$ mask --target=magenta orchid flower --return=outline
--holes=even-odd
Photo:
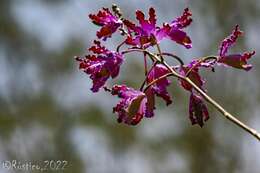
[[[127,44],[141,47],[147,47],[154,44],[160,40],[158,39],[157,41],[156,37],[157,33],[156,35],[156,16],[154,8],[150,8],[149,11],[149,19],[145,19],[145,16],[143,12],[139,10],[136,11],[136,18],[139,22],[140,26],[138,26],[132,22],[128,20],[125,20],[123,21],[125,25],[126,25],[129,32],[129,34],[126,40],[126,42]]]
[[[189,49],[190,48],[192,47],[191,40],[189,36],[187,36],[186,32],[185,32],[182,30],[191,24],[192,20],[190,17],[192,16],[192,13],[188,10],[190,9],[186,8],[183,13],[182,16],[178,17],[169,24],[164,24],[164,26],[163,30],[166,30],[168,38],[169,38],[177,43],[182,45]]]
[[[97,30],[97,37],[100,38],[98,39],[103,38],[103,40],[105,40],[109,37],[115,32],[116,32],[119,27],[122,26],[122,21],[116,16],[112,14],[108,8],[103,8],[103,9],[99,11],[96,15],[94,14],[90,14],[89,17],[92,21],[95,24],[102,27],[101,28],[98,32]]]
[[[239,36],[242,35],[243,32],[240,30],[238,25],[237,24],[234,30],[231,35],[223,40],[220,47],[219,53],[220,57],[218,62],[225,65],[240,69],[245,69],[243,70],[249,71],[252,67],[252,65],[251,64],[247,64],[247,60],[251,58],[255,53],[255,51],[250,52],[246,52],[239,54],[235,54],[227,55],[227,53],[230,47],[235,44],[236,41]]]
[[[120,123],[122,122],[129,125],[135,125],[139,123],[142,119],[143,118],[146,111],[147,99],[145,93],[141,92],[142,91],[135,90],[124,85],[114,85],[111,91],[112,95],[118,95],[118,97],[122,99],[121,100],[113,109],[113,113],[114,112],[118,114],[118,122]]]
[[[163,38],[168,38],[174,41],[179,44],[183,45],[187,48],[191,48],[191,40],[187,35],[182,29],[188,26],[192,21],[191,17],[190,19],[191,14],[188,8],[184,10],[183,15],[179,17],[174,20],[169,24],[165,23],[164,22],[163,27],[156,26],[156,16],[154,8],[150,8],[149,11],[149,19],[145,19],[145,16],[143,12],[139,10],[136,13],[136,17],[139,22],[140,26],[135,26],[137,25],[128,20],[124,20],[124,24],[128,27],[129,34],[126,40],[126,43],[130,45],[142,47],[148,47],[155,44],[160,42]]]
[[[93,82],[93,87],[90,89],[94,92],[98,92],[101,87],[104,86],[105,82],[109,79],[109,77],[113,78],[117,77],[120,69],[120,65],[121,65],[123,61],[123,57],[121,53],[111,51],[102,46],[101,45],[99,41],[94,41],[95,45],[88,49],[94,53],[94,55],[88,55],[83,58],[77,57],[76,60],[80,62],[79,64],[79,68],[83,70],[85,73],[89,74]]]

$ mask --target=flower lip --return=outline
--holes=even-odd
[[[124,85],[114,85],[111,92],[112,95],[118,95],[118,97],[122,100],[113,108],[113,112],[116,112],[118,115],[118,122],[120,123],[122,122],[129,125],[135,125],[139,123],[143,117],[145,113],[146,105],[147,101],[145,93],[141,92],[142,91],[135,90]]]

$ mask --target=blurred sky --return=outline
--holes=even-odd
[[[259,54],[260,0],[210,0],[206,1],[176,0],[128,0],[124,1],[100,0],[96,1],[84,0],[1,0],[0,5],[1,20],[0,34],[0,163],[6,160],[28,160],[39,162],[46,160],[68,160],[69,164],[65,172],[108,173],[151,173],[160,172],[164,173],[215,172],[230,173],[259,172],[260,152],[259,142],[251,136],[222,117],[214,109],[210,107],[210,118],[205,127],[201,128],[191,125],[188,118],[188,93],[181,91],[175,80],[171,89],[174,99],[174,104],[166,108],[161,100],[157,101],[156,117],[144,120],[138,127],[127,127],[116,122],[116,117],[112,112],[112,107],[117,103],[118,99],[102,91],[94,94],[89,90],[92,84],[90,79],[83,73],[79,71],[73,56],[86,54],[98,28],[89,21],[88,13],[95,13],[102,7],[110,7],[112,3],[118,4],[126,17],[133,19],[135,10],[140,9],[146,12],[152,6],[156,8],[158,23],[169,22],[181,13],[188,6],[193,13],[193,23],[187,30],[193,41],[193,48],[189,50],[167,41],[162,43],[162,48],[183,57],[186,62],[195,57],[213,54],[217,54],[219,42],[228,35],[236,24],[240,25],[245,34],[231,51],[257,50],[256,56],[250,61],[254,66],[253,70],[248,72],[220,67],[216,68],[216,73],[203,73],[208,81],[207,85],[208,93],[232,113],[239,117],[242,121],[260,131],[260,81]],[[115,82],[110,80],[109,84],[118,83],[125,83],[137,88],[143,79],[141,61],[138,54],[133,54],[126,59],[121,73]],[[114,48],[120,37],[107,40],[109,48]],[[9,173],[17,171],[4,169],[1,164],[0,172]]]

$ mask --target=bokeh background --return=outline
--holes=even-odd
[[[87,17],[89,13],[94,13],[102,7],[110,7],[112,3],[117,3],[123,11],[125,16],[134,19],[134,13],[135,9],[143,9],[146,13],[151,5],[157,9],[158,23],[169,21],[181,14],[183,9],[188,6],[193,13],[194,22],[187,30],[193,41],[193,48],[188,50],[171,42],[162,42],[162,49],[175,53],[184,58],[185,62],[193,58],[217,53],[219,42],[231,32],[236,23],[245,31],[244,37],[239,39],[238,43],[231,51],[256,50],[256,54],[250,62],[255,66],[251,71],[247,72],[237,69],[218,67],[215,73],[203,72],[207,82],[208,93],[225,107],[229,111],[247,124],[260,131],[260,48],[259,44],[260,12],[260,0],[195,0],[128,0],[124,1],[84,0],[0,0],[0,153],[0,173],[29,172],[4,169],[1,164],[7,160],[30,161],[34,163],[41,163],[45,160],[67,160],[68,164],[65,170],[60,171],[49,170],[45,172],[88,173],[220,173],[260,173],[260,144],[256,139],[224,118],[210,106],[210,119],[203,128],[196,126],[191,126],[188,116],[188,102],[189,94],[178,87],[175,79],[170,90],[175,102],[167,108],[159,98],[157,102],[156,116],[151,119],[146,119],[136,127],[131,127],[116,123],[116,117],[112,112],[112,107],[117,103],[118,99],[103,91],[94,95],[90,90],[91,81],[84,73],[79,71],[76,63],[73,58],[76,55],[84,55],[94,38],[97,27],[93,25]],[[139,54],[132,54],[127,57],[120,74],[116,81],[109,81],[110,85],[114,83],[124,83],[138,88],[143,77],[142,58]],[[114,48],[120,37],[108,40],[108,47]]]

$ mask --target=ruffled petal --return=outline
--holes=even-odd
[[[155,28],[156,24],[156,13],[154,8],[150,8],[149,11],[149,20],[150,24],[154,26]]]
[[[155,35],[157,42],[162,41],[160,40],[164,40],[163,39],[168,37],[168,34],[171,28],[170,27],[168,24],[164,24],[163,27],[162,27],[157,30],[156,31]]]
[[[188,49],[192,47],[192,43],[190,38],[182,29],[190,25],[192,21],[191,17],[192,15],[192,14],[187,7],[183,12],[182,16],[178,17],[169,24],[165,24],[164,27],[164,31],[167,31],[168,38],[169,38],[177,43],[182,45],[186,47]]]
[[[89,48],[89,51],[91,51],[95,54],[105,54],[108,52],[108,48],[107,50],[103,45],[102,47],[100,41],[94,40],[94,45]]]
[[[113,78],[117,77],[118,74],[120,69],[120,65],[121,65],[123,61],[123,57],[121,53],[115,52],[110,51],[103,46],[102,47],[99,41],[94,41],[94,46],[93,46],[88,50],[93,51],[94,55],[88,55],[83,58],[77,57],[76,59],[79,63],[79,68],[82,69],[85,73],[89,75],[93,82],[93,85],[91,89],[94,92],[98,92],[101,87],[104,86],[109,77]]]
[[[108,24],[104,26],[98,31],[97,30],[97,34],[96,34],[99,39],[103,38],[104,42],[107,38],[111,37],[111,36],[115,31],[116,33],[117,28],[119,28],[121,24],[117,24],[111,23],[112,24]]]
[[[190,8],[185,8],[187,9],[184,9],[182,16],[178,17],[174,20],[172,21],[170,25],[173,27],[180,29],[182,29],[190,25],[192,21],[191,17],[192,15],[192,14],[189,9]]]
[[[219,55],[221,56],[225,56],[228,51],[229,48],[236,43],[237,38],[241,35],[242,35],[243,32],[240,30],[238,25],[236,25],[235,28],[230,36],[226,37],[222,42],[219,50]]]
[[[125,25],[130,33],[133,31],[135,34],[141,34],[142,30],[140,27],[136,26],[136,24],[134,24],[134,23],[130,21],[125,19],[126,20],[123,20],[124,25]]]
[[[150,8],[149,11],[149,19],[147,20],[146,21],[145,16],[143,12],[139,10],[136,11],[136,18],[139,22],[141,27],[146,34],[149,35],[155,30],[156,22],[156,16],[154,8]]]

